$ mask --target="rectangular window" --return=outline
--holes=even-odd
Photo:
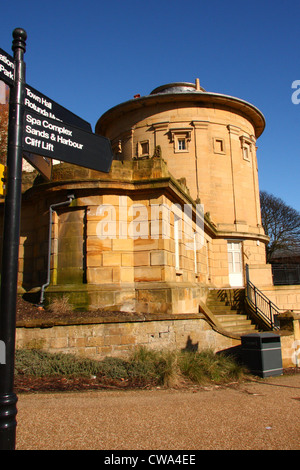
[[[146,142],[142,142],[141,145],[141,154],[144,155],[149,155],[149,143],[147,140]]]
[[[179,138],[178,141],[178,150],[186,150],[186,140],[183,138]]]
[[[225,154],[225,144],[223,139],[221,138],[214,138],[213,141],[213,145],[214,153]]]
[[[194,269],[196,275],[198,271],[197,254],[197,234],[195,231],[193,235],[194,241],[193,239],[194,243],[193,245],[194,251]]]
[[[246,144],[243,148],[243,157],[245,160],[249,160],[249,148]]]
[[[149,140],[144,141],[138,142],[137,141],[136,150],[136,158],[147,158],[149,157],[150,147]]]
[[[218,139],[216,141],[216,151],[222,152],[224,151],[223,146],[223,141]]]
[[[250,162],[251,161],[252,145],[251,140],[243,136],[240,137],[242,153],[243,159]]]
[[[191,138],[192,130],[188,128],[173,128],[175,129],[170,129],[170,139],[173,144],[174,151],[175,153],[179,152],[189,152],[189,143],[191,142]]]
[[[180,269],[179,246],[180,230],[180,225],[179,227],[180,221],[181,220],[174,215],[174,234],[175,254],[175,269],[178,270]]]

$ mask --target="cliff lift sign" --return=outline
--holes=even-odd
[[[23,144],[23,149],[29,152],[53,159],[54,158],[66,162],[96,170],[104,172],[109,172],[112,159],[112,154],[109,140],[103,137],[86,131],[71,125],[53,119],[45,118],[38,114],[30,111],[25,110],[24,119]],[[101,160],[99,154],[101,152]]]
[[[16,438],[17,397],[14,390],[15,339],[16,329],[16,309],[20,232],[21,199],[22,193],[22,158],[25,151],[37,157],[37,168],[41,161],[46,162],[56,159],[102,172],[109,172],[113,157],[109,139],[92,133],[88,123],[32,88],[26,84],[24,54],[26,50],[27,33],[21,28],[16,28],[13,32],[12,49],[15,53],[13,58],[0,48],[0,79],[10,86],[6,194],[4,211],[0,297],[0,344],[1,348],[0,367],[0,450],[14,450]]]
[[[91,125],[87,122],[49,98],[27,84],[25,85],[24,104],[25,109],[37,113],[43,117],[65,122],[71,124],[87,131],[88,132],[92,132]],[[50,159],[41,153],[40,154],[24,152],[23,155],[29,163],[37,169],[47,180],[51,180],[52,166],[52,160],[53,154]]]

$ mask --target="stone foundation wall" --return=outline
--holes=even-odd
[[[294,367],[297,365],[299,368],[300,364],[300,339],[296,340],[294,334],[288,335],[281,335],[281,342],[282,360],[283,368]]]
[[[233,339],[222,335],[213,330],[200,314],[188,315],[181,314],[171,316],[161,315],[156,319],[149,315],[146,319],[141,316],[131,320],[127,319],[122,320],[110,317],[104,318],[101,323],[94,322],[83,324],[39,324],[38,319],[25,326],[21,324],[17,325],[16,336],[16,349],[40,349],[53,353],[68,353],[78,356],[101,360],[108,356],[126,358],[136,347],[143,346],[149,349],[160,350],[169,349],[201,351],[207,348],[217,352],[240,346],[240,340]],[[295,320],[290,332],[285,325],[281,334],[282,368],[300,366],[300,330],[299,320]]]
[[[50,286],[47,290],[46,295],[46,300],[50,303],[53,298],[62,296],[64,293],[68,296],[70,303],[74,309],[81,310],[96,310],[100,308],[113,309],[114,311],[129,312],[136,312],[144,314],[181,314],[184,312],[195,314],[199,312],[199,300],[205,300],[207,294],[208,288],[201,284],[192,283],[160,282],[140,282],[138,283],[123,283],[122,285],[110,284],[103,284],[103,286],[87,284],[79,286],[73,285]]]
[[[52,353],[62,352],[97,359],[102,359],[107,356],[126,357],[135,347],[142,346],[155,350],[168,349],[184,349],[201,350],[209,348],[216,352],[239,345],[239,341],[223,336],[212,330],[206,321],[199,315],[188,316],[183,314],[174,318],[167,317],[155,320],[125,321],[114,322],[108,319],[101,323],[60,325],[51,327],[27,326],[18,326],[16,334],[16,348],[42,349]]]
[[[260,287],[260,289],[279,309],[288,310],[296,310],[300,312],[300,285],[293,285],[295,286],[289,285],[291,286],[278,286]]]

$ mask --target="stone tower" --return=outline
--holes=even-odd
[[[254,261],[265,263],[265,238],[261,223],[257,161],[256,154],[256,142],[266,126],[264,116],[255,106],[237,98],[221,94],[208,92],[201,87],[198,78],[195,84],[182,82],[172,83],[155,88],[148,96],[136,97],[109,110],[101,116],[96,126],[96,132],[111,139],[117,158],[124,161],[151,158],[158,149],[170,172],[177,180],[184,180],[192,198],[202,204],[205,212],[218,230],[219,236],[228,241],[228,254],[233,272],[239,263],[240,276],[231,276],[231,285],[242,285],[242,263],[243,253]]]

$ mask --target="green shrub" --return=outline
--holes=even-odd
[[[16,374],[24,374],[42,377],[45,376],[57,376],[66,375],[64,376],[80,375],[87,376],[96,374],[98,371],[98,361],[94,361],[86,358],[83,359],[74,357],[74,355],[60,353],[56,354],[52,354],[39,350],[16,350],[15,367]]]
[[[147,374],[150,380],[155,381],[159,384],[166,385],[175,385],[180,379],[180,372],[178,368],[178,356],[176,351],[171,351],[167,350],[163,351],[156,351],[147,349],[144,347],[140,347],[135,350],[130,359],[131,364],[134,365],[134,368],[138,367],[140,371],[144,371],[145,375]]]
[[[137,348],[128,359],[108,357],[101,361],[84,358],[79,358],[70,354],[52,354],[39,350],[16,350],[15,368],[16,374],[32,375],[41,377],[46,376],[89,376],[93,375],[118,380],[129,380],[145,384],[154,384],[168,386],[176,386],[183,382],[189,382],[199,384],[211,382],[221,383],[239,380],[244,377],[244,370],[232,359],[221,354],[214,354],[211,350],[201,352],[155,351],[144,348]]]
[[[206,350],[199,352],[183,352],[180,357],[180,368],[184,376],[191,381],[197,383],[216,382],[220,383],[235,380],[240,380],[245,374],[243,367],[236,363],[233,358],[221,354],[216,354],[210,350]]]

